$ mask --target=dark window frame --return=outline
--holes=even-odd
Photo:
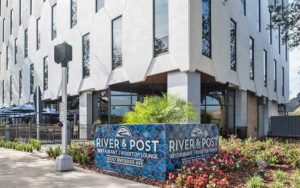
[[[252,38],[251,35],[249,40],[251,44],[248,46],[250,46],[249,49],[251,52],[250,67],[250,79],[253,80],[254,80],[255,76],[255,49],[254,38]],[[252,75],[251,73],[252,70]]]
[[[247,8],[247,0],[241,0],[241,2],[243,6],[243,12],[244,16],[246,16]]]
[[[6,48],[6,70],[8,70],[9,62],[9,56],[8,58],[9,54],[9,45],[7,45]]]
[[[49,72],[49,66],[48,62],[49,62],[48,56],[47,56],[43,58],[43,89],[44,91],[48,90],[49,78],[48,80]]]
[[[17,40],[19,39],[15,38],[14,43],[14,64],[17,64],[17,55],[18,51],[17,46]]]
[[[90,77],[90,33],[86,33],[86,34],[82,36],[82,78],[84,79]],[[88,54],[89,52],[88,58],[89,56],[88,61],[88,63],[85,63],[84,54],[85,49],[84,51],[85,46],[84,41],[85,41],[85,37],[88,37],[89,42],[88,43]]]
[[[274,91],[277,92],[277,62],[275,58],[274,61]]]
[[[41,36],[39,35],[41,35],[40,30],[40,22],[41,18],[39,18],[41,17],[37,18],[36,23],[36,50],[39,50],[40,48],[41,41],[39,40],[41,40]]]
[[[285,90],[285,86],[284,88],[285,82],[285,69],[286,68],[282,67],[282,96],[285,96],[285,91],[284,93]]]
[[[237,22],[231,18],[230,21],[230,66],[231,70],[236,71],[237,71]],[[232,36],[232,25],[233,23],[235,34],[234,32],[234,36]],[[232,49],[232,45],[234,45],[234,54],[233,55]],[[232,42],[232,37],[234,37],[234,44]]]
[[[11,104],[13,97],[12,92],[13,94],[12,87],[13,83],[11,82],[13,82],[12,79],[13,79],[11,74],[10,77],[10,82],[9,91],[10,101]]]
[[[33,9],[32,11],[33,7],[33,3],[32,0],[30,0],[30,8],[29,12],[30,10],[30,15],[32,15]]]
[[[23,92],[22,93],[23,85],[23,77],[22,73],[23,75],[22,70],[20,70],[19,73],[19,98],[22,98]]]
[[[78,9],[77,4],[77,0],[76,1],[76,12],[73,11],[73,6],[74,0],[70,0],[70,26],[71,30],[73,27],[77,25],[77,13]],[[73,16],[76,15],[76,21],[73,20]]]
[[[29,87],[30,91],[30,94],[33,94],[34,92],[34,64],[30,64],[30,89]]]
[[[155,51],[156,39],[156,34],[155,32],[157,27],[156,25],[156,21],[155,16],[156,18],[155,12],[156,14],[156,7],[155,9],[156,4],[156,0],[154,0],[152,1],[153,7],[153,57],[156,57],[169,53],[169,1],[167,0],[168,4],[168,8],[167,6],[168,12],[168,36],[167,34],[168,40],[167,38],[168,42],[168,45],[165,52],[156,53]]]
[[[22,0],[19,0],[19,27],[22,23]]]
[[[211,0],[208,0],[208,8],[209,12],[208,17],[208,22],[209,28],[208,35],[207,39],[208,37],[209,48],[209,52],[208,54],[204,53],[203,48],[203,40],[207,40],[204,38],[203,21],[203,5],[202,8],[202,55],[203,55],[209,58],[212,58],[212,26],[211,28],[212,23],[212,19],[211,12],[212,12],[211,5]],[[202,1],[202,6],[203,4],[203,0]]]
[[[56,8],[57,4],[53,4],[55,5],[52,5],[51,10],[51,40],[54,40],[57,36],[57,24],[55,19],[54,21],[54,8],[55,10],[55,14],[57,14],[57,9],[56,11],[57,7]],[[57,15],[55,17],[57,20]]]
[[[27,58],[28,56],[28,29],[25,29],[24,32],[24,57]]]
[[[10,35],[12,35],[13,31],[13,9],[11,9],[10,12]]]
[[[2,24],[3,28],[2,26],[2,42],[6,41],[5,40],[5,19],[4,17]]]
[[[268,68],[267,70],[268,66],[268,56],[267,58],[268,54],[267,52],[264,48],[263,52],[264,56],[263,59],[264,57],[264,66],[263,64],[264,68],[263,71],[264,69],[264,86],[267,87],[268,83]]]
[[[121,64],[116,66],[114,66],[115,62],[114,64],[114,21],[119,20],[117,19],[121,19],[121,26],[122,24],[122,15],[119,16],[115,18],[111,21],[111,26],[112,36],[111,34],[112,40],[111,38],[112,44],[112,50],[111,48],[112,60],[111,58],[112,62],[112,70],[116,70],[114,69],[118,68],[122,67],[123,63],[122,50],[122,43],[121,45]],[[122,42],[122,38],[121,41]]]
[[[261,0],[258,0],[258,31],[261,32]]]

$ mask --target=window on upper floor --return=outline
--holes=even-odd
[[[83,66],[82,64],[82,69],[83,73],[82,71],[83,78],[86,78],[90,76],[90,35],[89,33],[85,35],[82,38],[82,60]]]
[[[33,4],[32,0],[30,0],[30,15],[32,15]]]
[[[285,70],[283,66],[282,68],[282,96],[285,96],[285,85],[284,87],[285,83]]]
[[[250,67],[250,79],[253,80],[254,80],[254,70],[255,72],[254,63],[254,40],[251,36],[250,38],[249,43],[249,51]]]
[[[278,52],[280,55],[281,51],[281,29],[279,25],[278,30]]]
[[[21,0],[19,0],[19,25],[21,25],[22,21],[22,4]]]
[[[12,75],[10,75],[10,84],[9,89],[10,101],[11,103],[13,96],[12,86],[13,84],[12,79]]]
[[[267,72],[268,74],[267,69],[267,51],[265,50],[263,50],[263,70],[264,82],[264,86],[267,86]]]
[[[8,70],[9,60],[9,47],[7,44],[6,49],[6,70]]]
[[[44,56],[43,63],[43,88],[45,92],[48,88],[48,56],[46,56],[45,58]]]
[[[25,29],[24,34],[24,56],[25,58],[28,57],[28,29]]]
[[[12,34],[13,30],[13,9],[11,9],[10,14],[10,34]]]
[[[274,91],[277,92],[277,62],[278,61],[274,60],[274,73],[273,71],[274,77]]]
[[[33,94],[34,92],[34,64],[31,64],[30,67],[30,94]]]
[[[4,105],[5,99],[5,80],[2,80],[2,102]]]
[[[231,70],[232,70],[236,71],[237,67],[237,28],[236,23],[232,18],[230,21],[230,64]]]
[[[241,8],[244,15],[246,16],[246,0],[241,0]]]
[[[202,0],[202,54],[210,58],[211,58],[211,37],[211,0]]]
[[[41,41],[39,40],[41,40],[40,25],[40,20],[42,19],[38,18],[36,21],[36,49],[39,50],[40,48]]]
[[[73,28],[77,23],[77,0],[70,0],[71,4],[71,18],[70,23],[71,21],[70,27]]]
[[[57,7],[55,3],[52,7],[51,16],[51,39],[54,40],[57,36],[57,24],[56,26],[57,22],[57,13],[56,8],[57,10],[56,6]]]
[[[288,50],[288,45],[286,41],[285,46],[285,58],[287,63],[288,59],[288,55],[289,51]]]
[[[8,0],[6,0],[6,7],[8,7]]]
[[[97,12],[102,8],[104,7],[104,2],[105,4],[104,0],[95,0],[95,11]]]
[[[14,63],[17,64],[18,48],[17,47],[17,37],[14,41]]]
[[[0,0],[0,16],[2,16],[2,0]]]
[[[168,0],[153,0],[154,6],[154,57],[155,57],[161,54],[168,52],[169,46],[169,30],[168,11]]]
[[[19,73],[19,98],[22,98],[23,82],[23,79],[22,70],[20,70]]]
[[[118,67],[122,66],[122,17],[120,16],[112,21],[112,70],[113,70]]]
[[[5,38],[5,19],[3,19],[2,30],[2,42],[4,42]]]
[[[261,0],[257,0],[258,4],[257,13],[257,28],[260,33],[261,31]]]
[[[273,31],[272,26],[273,22],[272,24],[272,13],[273,12],[269,11],[269,23],[270,27],[269,32],[269,41],[271,45],[272,43],[273,38],[272,33]]]

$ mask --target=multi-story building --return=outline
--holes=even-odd
[[[284,104],[288,101],[289,82],[289,61],[287,45],[281,42],[280,30],[267,30],[267,26],[271,24],[269,7],[270,3],[287,4],[287,0],[278,1],[258,0],[176,0],[1,0],[0,17],[1,21],[1,79],[0,106],[5,107],[33,102],[33,96],[37,86],[41,87],[42,99],[46,107],[58,108],[61,94],[61,67],[54,62],[54,46],[64,41],[73,46],[73,59],[68,66],[68,90],[69,110],[78,114],[82,138],[90,136],[83,130],[99,118],[105,123],[118,123],[122,115],[133,108],[136,102],[142,100],[143,96],[165,93],[176,94],[193,103],[201,116],[202,123],[214,123],[219,126],[221,133],[231,133],[246,134],[250,136],[263,136],[268,134],[269,117],[284,112]]]

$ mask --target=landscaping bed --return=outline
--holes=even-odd
[[[169,177],[167,182],[160,182],[148,180],[144,178],[130,175],[126,175],[113,172],[104,171],[98,168],[94,167],[93,162],[94,148],[92,143],[88,144],[75,144],[68,148],[68,152],[73,158],[77,166],[101,173],[156,186],[169,188],[174,187],[186,187],[190,188],[213,187],[296,187],[300,187],[300,173],[299,169],[300,147],[300,142],[297,140],[268,139],[262,140],[251,139],[241,140],[235,137],[231,137],[227,139],[220,138],[220,150],[218,155],[197,161],[182,168],[173,173],[169,173]],[[48,155],[53,158],[60,154],[60,148],[53,148],[47,150]],[[260,169],[257,164],[259,160],[267,163],[266,167],[263,171],[263,178],[259,178],[259,173]],[[48,152],[52,149],[52,153]]]

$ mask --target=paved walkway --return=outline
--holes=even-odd
[[[7,188],[76,188],[119,188],[149,188],[153,187],[131,181],[118,178],[84,170],[77,168],[74,171],[61,173],[54,170],[54,160],[42,159],[35,156],[33,154],[0,148],[0,187]]]

